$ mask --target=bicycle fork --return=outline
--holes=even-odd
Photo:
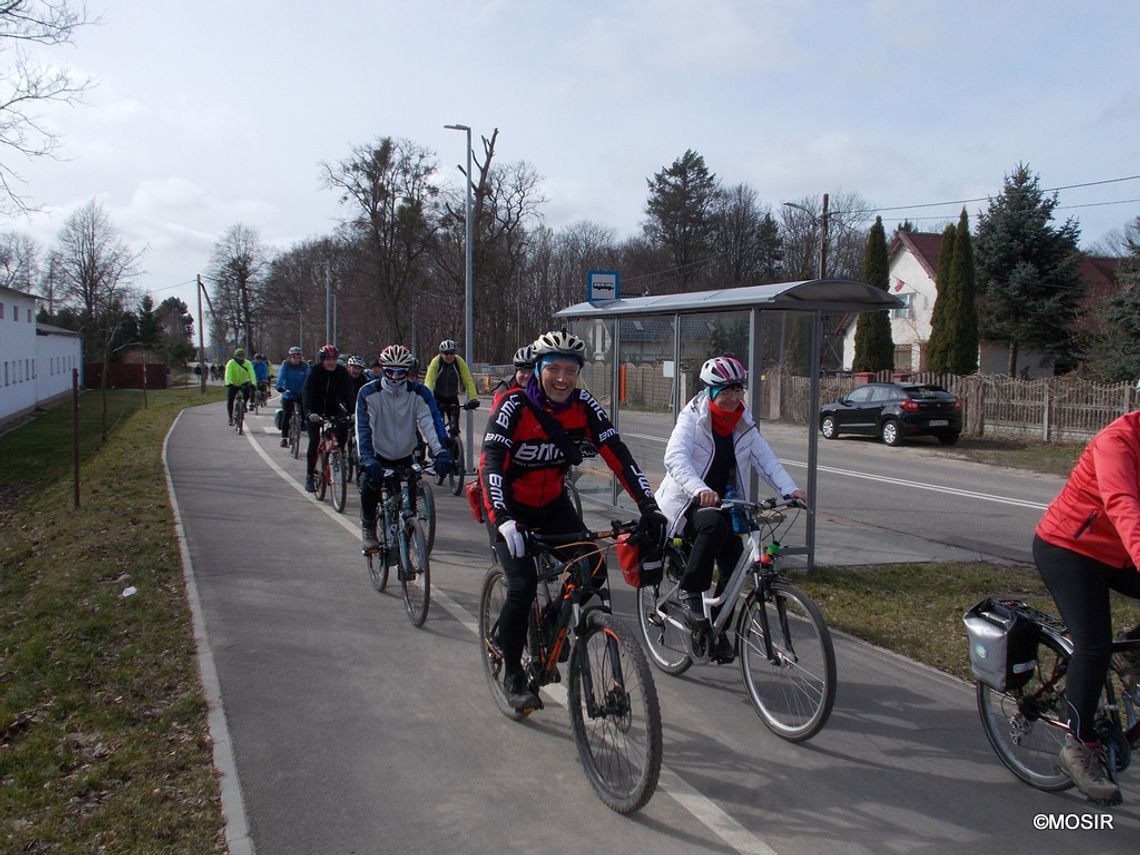
[[[759,604],[758,613],[764,644],[764,653],[769,662],[780,667],[786,663],[794,664],[799,661],[795,652],[788,620],[785,600],[772,590],[770,583],[762,579],[757,579],[756,600]],[[770,598],[774,603],[784,646],[778,651],[773,643],[767,604]]]
[[[628,694],[625,689],[624,675],[622,671],[619,639],[607,628],[603,627],[601,631],[606,635],[606,646],[607,656],[612,664],[613,685],[605,694],[603,703],[599,706],[594,689],[594,674],[582,640],[578,641],[578,652],[581,662],[581,676],[587,712],[590,719],[596,719],[600,717],[622,716],[628,713],[630,707]]]

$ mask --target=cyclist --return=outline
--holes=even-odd
[[[283,417],[280,447],[288,447],[288,441],[291,419],[297,404],[301,402],[303,386],[309,372],[309,364],[302,359],[303,353],[301,346],[294,346],[289,349],[287,358],[278,369],[276,389],[282,396]]]
[[[225,381],[227,389],[227,412],[229,425],[233,426],[234,422],[233,405],[239,390],[243,390],[248,401],[250,399],[256,380],[254,370],[250,361],[245,359],[245,350],[241,346],[234,349],[234,356],[227,363],[225,367]]]
[[[457,353],[457,343],[449,339],[441,342],[439,346],[439,352],[429,363],[424,383],[432,392],[452,431],[459,420],[459,394],[462,387],[466,392],[469,406],[478,406],[477,391],[470,371],[465,361]]]
[[[514,373],[510,381],[500,380],[493,393],[492,408],[496,405],[503,395],[517,388],[525,388],[527,383],[534,372],[534,350],[533,345],[526,345],[515,352],[513,359]]]
[[[576,446],[588,436],[641,511],[641,528],[655,544],[663,542],[666,523],[646,479],[598,400],[577,385],[586,352],[583,340],[564,331],[545,332],[534,344],[536,371],[523,389],[515,389],[502,396],[490,415],[484,440],[479,474],[488,526],[493,533],[493,546],[506,575],[508,591],[499,619],[499,638],[504,658],[504,688],[507,699],[517,711],[540,709],[542,704],[528,686],[520,662],[525,639],[527,616],[537,588],[537,572],[533,559],[527,556],[525,532],[531,527],[549,534],[580,532],[585,526],[563,489],[563,478],[570,465],[582,462]]]
[[[425,399],[414,391],[405,377],[414,357],[403,345],[390,345],[380,353],[383,377],[364,385],[355,404],[357,445],[365,476],[361,489],[362,550],[369,551],[379,548],[376,526],[384,469],[410,465],[417,441],[417,429],[426,439],[433,453],[436,471],[445,474],[451,471],[452,460],[442,444],[430,409]]]
[[[267,402],[269,398],[268,392],[270,379],[270,367],[264,355],[260,352],[254,354],[253,363],[253,367],[256,380],[256,387],[263,400]]]
[[[706,386],[682,410],[668,442],[664,459],[666,475],[655,496],[669,521],[669,535],[685,534],[692,542],[685,574],[681,580],[681,599],[685,609],[683,616],[694,630],[707,627],[701,595],[711,586],[714,561],[719,568],[718,596],[741,555],[743,544],[733,533],[727,512],[718,509],[729,488],[739,497],[750,498],[751,471],[758,473],[777,493],[785,497],[806,498],[761,436],[756,422],[742,401],[748,378],[746,367],[735,358],[725,356],[710,358],[703,365],[699,377]],[[717,639],[717,657],[730,661],[733,647],[724,637]]]
[[[345,367],[338,364],[338,352],[335,346],[327,344],[318,350],[317,363],[309,373],[302,390],[303,408],[309,419],[308,430],[309,441],[306,456],[307,465],[305,487],[306,492],[315,492],[314,472],[320,441],[320,422],[322,417],[328,418],[341,417],[351,414],[354,407],[353,384]],[[344,424],[337,427],[336,432],[338,442],[342,447],[346,444],[348,425]]]
[[[366,367],[364,360],[360,356],[352,355],[347,359],[346,368],[348,374],[352,381],[353,389],[353,400],[355,401],[360,389],[371,380],[365,371]]]
[[[1074,648],[1067,671],[1066,700],[1070,730],[1057,761],[1081,792],[1094,801],[1116,804],[1122,798],[1118,787],[1105,775],[1094,720],[1097,702],[1110,664],[1112,635],[1109,590],[1140,600],[1140,455],[1140,409],[1115,419],[1089,442],[1056,499],[1049,505],[1036,529],[1033,544],[1034,562],[1071,633]],[[1140,657],[1130,653],[1120,665],[1133,669],[1129,679],[1134,682]],[[1125,634],[1129,638],[1140,637],[1140,625]]]

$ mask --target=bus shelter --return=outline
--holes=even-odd
[[[853,280],[820,279],[576,304],[556,314],[588,346],[581,384],[601,401],[652,483],[659,484],[664,475],[663,456],[667,439],[680,410],[702,387],[697,377],[702,363],[714,355],[731,355],[743,361],[749,370],[748,405],[765,433],[765,422],[781,425],[781,435],[787,435],[790,423],[802,448],[802,460],[783,459],[794,478],[806,488],[811,509],[792,536],[803,535],[803,545],[783,549],[782,554],[806,556],[807,568],[814,566],[815,549],[821,356],[824,345],[824,315],[900,309],[903,301],[879,288]],[[632,504],[603,463],[595,459],[583,465],[578,484],[580,494],[631,509]],[[752,494],[761,498],[757,476],[752,474]],[[806,482],[793,468],[806,467]]]

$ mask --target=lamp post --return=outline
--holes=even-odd
[[[815,511],[817,494],[818,432],[813,428],[809,428],[808,441],[808,479],[807,490],[809,506],[813,512],[808,514],[805,526],[805,542],[808,560],[808,571],[815,568],[816,518]],[[820,406],[820,352],[822,345],[822,313],[816,309],[812,314],[810,372],[811,378],[809,412],[818,413]],[[785,206],[804,211],[819,225],[821,242],[819,259],[818,280],[826,278],[828,234],[828,194],[824,193],[822,197],[822,208],[819,216],[806,207],[796,203],[784,202]]]
[[[464,173],[466,184],[465,233],[465,359],[470,367],[473,358],[473,247],[472,198],[471,171],[472,155],[471,130],[470,126],[459,124],[444,125],[446,129],[466,132],[466,168]],[[473,459],[473,412],[467,409],[466,426],[466,457],[470,473]]]

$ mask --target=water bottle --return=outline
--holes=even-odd
[[[729,515],[733,531],[738,534],[747,533],[749,530],[747,516],[745,509],[738,505],[733,505],[729,510]],[[738,499],[738,496],[733,485],[729,484],[725,490],[724,498],[726,502]]]

